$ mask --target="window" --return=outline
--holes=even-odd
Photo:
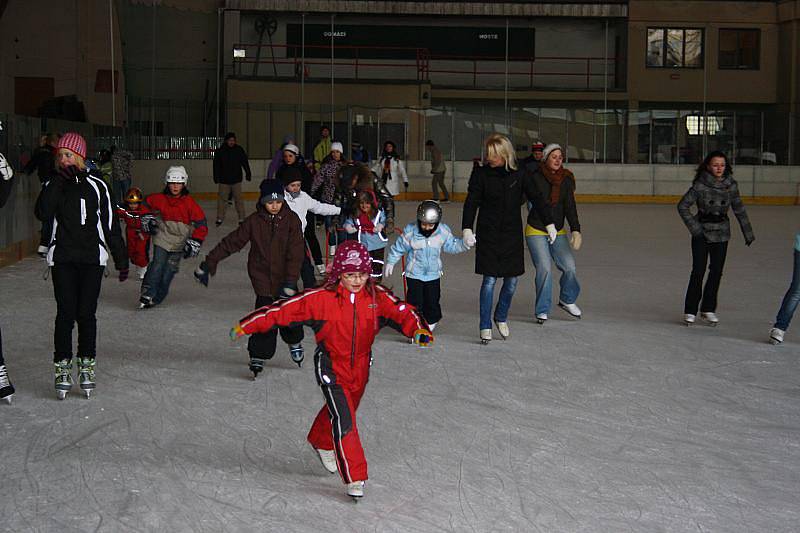
[[[687,28],[648,28],[647,39],[647,52],[646,63],[647,67],[688,68],[701,68],[703,64],[703,30]]]
[[[760,30],[754,29],[719,29],[719,69],[742,69],[759,70],[760,43]]]

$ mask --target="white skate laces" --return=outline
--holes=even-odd
[[[347,484],[347,493],[350,497],[355,498],[360,498],[364,496],[364,492],[365,482],[363,481],[356,481]]]
[[[338,471],[337,463],[336,459],[335,452],[332,450],[315,449],[323,466],[329,473],[334,474]]]

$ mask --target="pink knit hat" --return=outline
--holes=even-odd
[[[69,150],[84,159],[86,158],[86,141],[80,134],[73,132],[68,132],[61,136],[56,147],[56,150],[63,148]]]
[[[366,247],[358,241],[348,240],[337,247],[333,263],[330,272],[330,277],[336,279],[340,274],[351,272],[355,272],[372,273],[372,259]]]

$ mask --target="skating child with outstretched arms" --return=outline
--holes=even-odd
[[[165,299],[174,276],[178,271],[181,258],[187,259],[198,255],[203,241],[209,232],[204,212],[190,195],[187,187],[188,181],[188,174],[183,166],[172,166],[167,171],[165,177],[165,187],[162,193],[151,194],[147,199],[147,204],[150,209],[159,213],[158,229],[153,238],[153,256],[142,283],[140,299],[140,308],[148,308],[160,303]]]
[[[142,280],[145,275],[149,261],[150,231],[154,231],[155,219],[151,211],[144,203],[144,198],[141,190],[133,186],[125,194],[125,207],[118,206],[115,211],[121,221],[125,222],[127,247],[129,261],[135,266],[138,278]]]
[[[305,254],[303,233],[300,220],[284,201],[284,192],[281,181],[268,179],[262,189],[256,212],[247,217],[237,229],[222,239],[195,271],[195,278],[202,284],[208,287],[209,277],[215,275],[219,262],[250,244],[247,269],[256,295],[255,309],[260,308],[296,294],[300,268]],[[250,368],[255,378],[263,370],[265,361],[272,358],[275,353],[278,330],[272,330],[266,333],[255,334],[250,337],[248,345]],[[299,365],[303,362],[304,352],[301,343],[304,335],[302,326],[280,328],[281,338],[289,345],[291,358]]]
[[[278,327],[301,324],[313,327],[318,347],[314,356],[315,375],[327,404],[319,411],[307,437],[326,469],[332,474],[338,470],[347,488],[347,494],[354,498],[362,498],[367,477],[367,465],[356,422],[356,412],[368,381],[374,340],[380,329],[387,324],[424,346],[433,340],[427,325],[413,307],[398,299],[387,289],[375,283],[370,274],[372,270],[371,259],[366,248],[356,241],[346,241],[337,248],[333,265],[325,284],[321,287],[303,292],[276,305],[262,308],[241,319],[231,331],[233,341],[242,336],[268,332]]]
[[[442,212],[439,202],[427,200],[418,205],[416,222],[408,224],[399,238],[395,241],[390,250],[385,264],[385,277],[391,277],[395,264],[406,255],[405,275],[407,283],[406,300],[420,311],[433,332],[442,317],[440,302],[440,280],[442,273],[441,252],[456,254],[469,250],[463,239],[455,237],[449,227],[441,222]]]

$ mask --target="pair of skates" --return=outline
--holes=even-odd
[[[719,323],[719,319],[714,312],[700,312],[700,318],[704,324],[712,327],[716,327]],[[684,323],[688,326],[695,324],[697,318],[695,314],[686,313],[684,316]]]
[[[581,319],[583,313],[575,303],[569,304],[559,301],[558,305],[568,314],[572,317],[577,319]],[[494,322],[502,339],[505,340],[510,336],[510,330],[507,322],[503,322],[495,320]],[[480,332],[480,341],[482,345],[487,345],[492,339],[492,329],[482,329]],[[536,316],[536,320],[539,325],[544,324],[548,319],[547,313],[538,313]]]
[[[301,368],[304,360],[304,349],[302,344],[298,343],[289,346],[290,350],[290,355],[293,361]],[[250,357],[249,369],[253,374],[253,381],[257,379],[258,374],[264,370],[265,359],[262,358]]]
[[[92,357],[80,357],[77,359],[78,365],[78,375],[79,387],[87,399],[89,399],[96,386],[95,379],[95,372],[96,360]],[[59,400],[64,400],[72,388],[73,384],[72,373],[72,364],[71,360],[65,359],[55,363],[55,389]]]
[[[338,472],[338,468],[335,453],[333,450],[326,450],[314,448],[324,468],[331,474],[335,474]],[[354,502],[358,502],[364,495],[365,481],[361,480],[346,483],[346,494],[353,499]]]

